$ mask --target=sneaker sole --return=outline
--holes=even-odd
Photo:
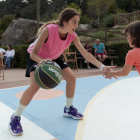
[[[64,113],[63,116],[66,117],[72,117],[74,119],[79,120],[83,119],[84,116],[80,118],[78,118],[74,116],[67,114],[69,113]]]
[[[20,136],[24,133],[23,132],[19,134],[17,134],[13,133],[11,129],[10,123],[9,121],[9,125],[8,125],[10,133],[15,136]]]

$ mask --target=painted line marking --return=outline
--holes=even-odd
[[[0,115],[0,134],[3,134],[1,135],[0,135],[0,139],[2,136],[2,139],[0,140],[13,140],[17,139],[22,140],[40,140],[38,139],[45,140],[57,140],[56,138],[38,126],[29,120],[22,116],[21,119],[21,123],[23,128],[23,132],[24,132],[22,136],[14,136],[10,134],[8,127],[9,120],[14,111],[14,110],[9,107],[3,103],[1,101],[0,104],[0,110],[1,108]]]

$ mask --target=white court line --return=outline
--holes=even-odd
[[[77,129],[75,140],[106,140],[139,140],[140,134],[139,132],[140,128],[140,114],[139,110],[140,104],[139,100],[140,96],[140,85],[139,87],[140,82],[140,78],[139,76],[137,77],[129,78],[120,80],[108,86],[97,93],[91,100],[88,104],[87,107],[84,112],[85,117],[84,117],[83,121],[79,121],[79,123]]]
[[[15,139],[22,140],[52,140],[56,138],[50,134],[35,124],[29,120],[22,116],[21,119],[21,123],[23,128],[23,132],[24,132],[22,136],[14,136],[10,134],[8,127],[9,120],[14,111],[14,110],[10,108],[6,105],[4,103],[0,102],[0,140],[17,140]]]

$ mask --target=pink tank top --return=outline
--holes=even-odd
[[[75,38],[77,36],[75,32],[72,34],[70,34],[68,33],[66,40],[61,40],[59,36],[58,29],[59,25],[54,24],[50,24],[45,27],[47,27],[49,32],[49,36],[47,42],[43,44],[43,45],[38,54],[38,56],[39,56],[44,59],[51,59],[53,60],[58,58],[71,43]],[[30,44],[29,48],[27,50],[29,54],[31,53],[38,39],[38,38],[33,42],[35,43]]]

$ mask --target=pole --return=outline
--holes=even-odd
[[[41,1],[37,0],[37,32],[39,28],[40,15],[40,2]]]
[[[138,19],[139,21],[139,10],[137,10]]]

